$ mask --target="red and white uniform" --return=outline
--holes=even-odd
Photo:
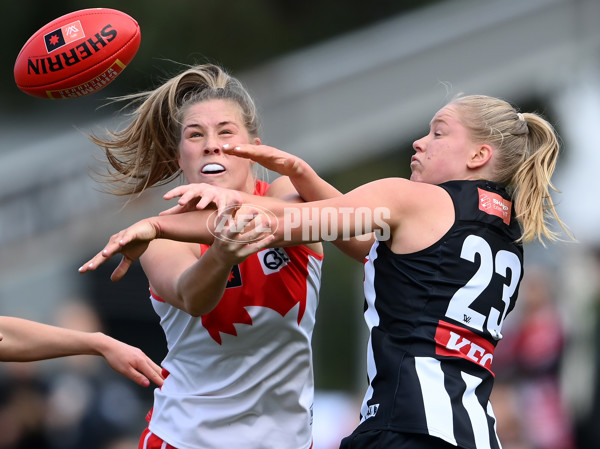
[[[149,430],[170,445],[180,449],[212,448],[277,449],[309,449],[312,443],[312,412],[314,388],[311,341],[317,307],[321,273],[322,255],[304,246],[266,249],[252,255],[233,269],[225,293],[215,309],[203,317],[194,317],[162,300],[151,292],[151,301],[166,335],[168,352],[162,364],[168,375],[162,388],[156,389]]]

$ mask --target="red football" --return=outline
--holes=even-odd
[[[141,39],[140,27],[135,19],[120,11],[107,8],[95,8],[76,11],[59,17],[38,30],[25,44],[17,57],[14,68],[14,76],[18,88],[24,92],[33,96],[52,99],[81,97],[96,92],[105,87],[115,79],[133,59],[139,47]]]

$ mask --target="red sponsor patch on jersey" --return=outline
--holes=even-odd
[[[491,368],[495,346],[484,338],[464,328],[440,320],[435,334],[436,348],[436,354],[444,356],[457,357],[465,359],[478,364],[488,370],[493,375]]]
[[[498,194],[478,188],[479,196],[479,210],[492,215],[500,217],[506,225],[510,224],[512,206],[512,202],[505,199]]]

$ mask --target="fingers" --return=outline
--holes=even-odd
[[[233,263],[238,263],[250,255],[270,245],[275,239],[271,229],[270,222],[264,223],[264,217],[256,210],[250,210],[246,209],[241,213],[237,213],[233,215],[229,213],[224,214],[223,221],[218,224],[219,231],[215,236],[215,242],[212,246],[222,252],[222,257],[227,260]]]
[[[131,378],[139,384],[143,386],[149,386],[150,382],[155,384],[160,387],[163,385],[164,381],[162,374],[162,369],[155,363],[151,359],[147,358],[140,366],[134,366],[135,372]],[[132,377],[135,376],[136,378]]]
[[[230,145],[225,145],[222,147],[224,153],[252,160],[260,164],[266,168],[274,171],[286,176],[295,176],[301,174],[301,163],[299,158],[276,148],[264,145],[239,144],[233,147]]]
[[[184,212],[186,211],[186,208],[181,206],[179,204],[160,212],[159,214],[160,216],[167,215],[172,215]]]
[[[112,236],[110,240],[104,249],[77,270],[81,273],[94,270],[111,258],[114,255],[118,253],[127,242],[128,238],[121,233]]]
[[[117,267],[113,272],[110,277],[111,281],[116,282],[123,278],[129,269],[132,264],[133,261],[123,256],[121,260],[121,261]]]
[[[179,197],[184,193],[185,193],[185,188],[188,186],[179,186],[172,189],[163,195],[164,200],[169,200],[174,198]]]
[[[162,372],[162,368],[151,360],[149,360],[149,369],[147,372],[147,378],[155,384],[160,387],[164,384],[164,378]]]
[[[123,373],[126,376],[133,381],[139,385],[143,387],[148,387],[150,384],[150,380],[145,376],[134,368],[130,368],[127,372]]]
[[[90,271],[96,270],[96,268],[105,262],[109,258],[104,257],[102,251],[95,256],[87,262],[81,266],[78,270],[80,273],[84,273]]]
[[[242,197],[238,191],[218,187],[207,184],[199,183],[193,183],[175,188],[168,192],[162,197],[169,199],[179,197],[178,204],[161,212],[159,215],[171,215],[191,211],[197,209],[201,210],[208,208],[209,205],[214,203],[217,208],[217,216],[221,217],[227,209],[237,210],[242,203]]]

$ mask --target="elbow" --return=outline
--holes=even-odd
[[[192,302],[183,300],[183,310],[187,313],[193,317],[197,318],[209,312],[203,307],[200,307]]]
[[[193,317],[197,318],[207,314],[213,310],[216,305],[202,300],[198,298],[193,298],[187,297],[182,299],[182,309],[187,313]]]

